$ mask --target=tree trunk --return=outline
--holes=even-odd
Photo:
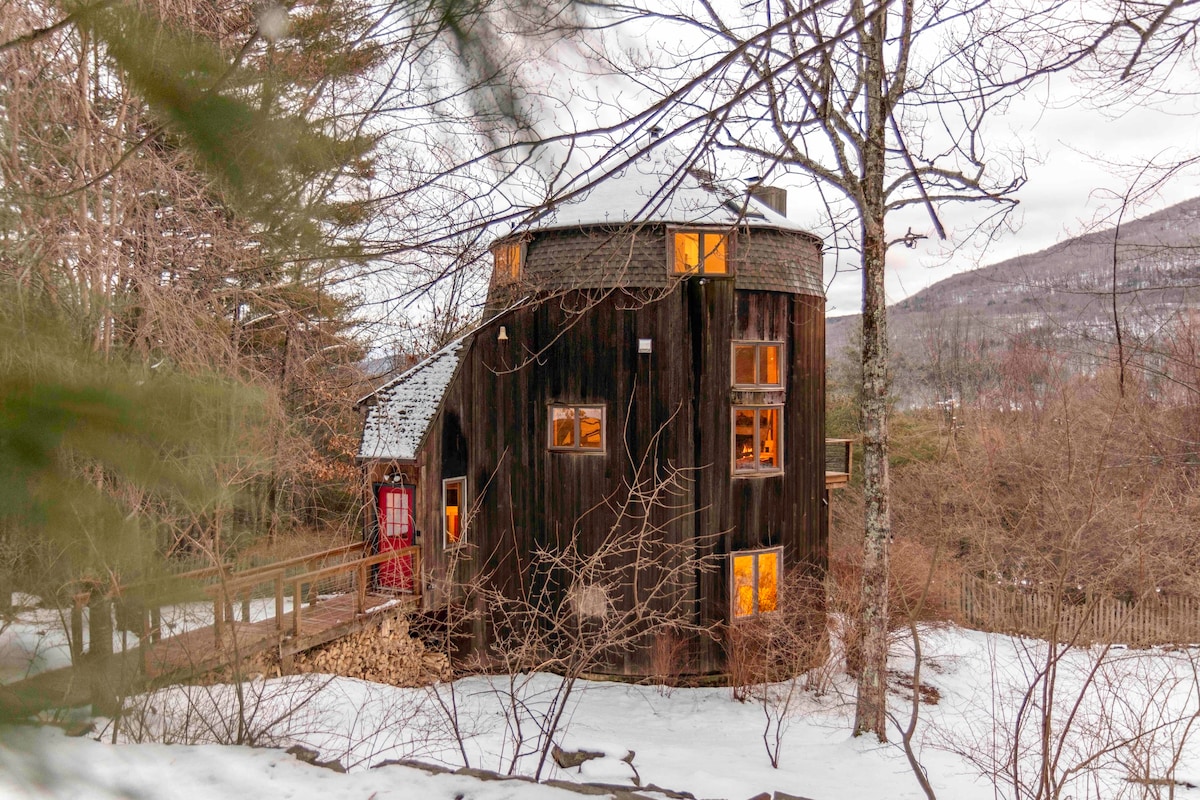
[[[886,741],[887,626],[888,614],[888,553],[891,530],[888,459],[888,347],[884,282],[886,257],[884,179],[886,135],[886,114],[884,102],[883,50],[886,12],[876,13],[864,32],[863,45],[867,62],[865,78],[867,126],[864,153],[862,192],[863,342],[863,388],[862,413],[865,520],[860,627],[862,646],[862,666],[858,676],[854,735],[873,732],[881,742]]]

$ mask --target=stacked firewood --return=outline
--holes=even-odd
[[[423,686],[449,677],[449,664],[445,655],[428,649],[421,640],[410,635],[408,621],[403,618],[389,618],[366,630],[343,637],[327,644],[295,655],[293,668],[295,672],[332,674],[403,687]]]

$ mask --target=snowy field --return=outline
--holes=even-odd
[[[129,701],[129,715],[115,733],[110,722],[98,719],[93,733],[72,739],[56,728],[9,730],[0,749],[0,797],[195,800],[211,798],[477,798],[578,798],[563,789],[526,783],[483,781],[463,775],[434,775],[406,766],[373,767],[393,758],[532,775],[538,768],[538,724],[561,698],[555,675],[518,676],[518,680],[471,678],[433,689],[401,689],[349,679],[313,675],[247,682],[240,695],[229,686],[174,688]],[[923,630],[922,702],[912,748],[942,800],[1042,797],[1199,799],[1200,738],[1193,729],[1200,710],[1200,650],[1071,649],[1050,661],[1045,643],[948,627]],[[603,756],[564,770],[549,762],[540,777],[569,781],[664,787],[703,798],[746,798],[773,790],[818,800],[924,798],[894,728],[892,744],[851,738],[852,684],[836,674],[818,692],[807,689],[788,697],[787,683],[758,688],[743,702],[725,688],[668,690],[615,683],[584,683],[568,701],[555,741],[565,749],[602,752]],[[909,722],[912,658],[904,641],[895,644],[892,704],[898,723]],[[47,639],[47,623],[34,612],[0,633],[0,653]],[[299,743],[350,769],[346,775],[301,763],[283,750]],[[776,742],[775,721],[782,722],[777,769],[772,767],[764,741]],[[232,746],[240,738],[260,747]]]

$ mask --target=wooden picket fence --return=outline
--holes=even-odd
[[[964,574],[961,586],[961,608],[964,625],[983,630],[1086,644],[1098,642],[1124,643],[1139,646],[1200,643],[1200,598],[1176,594],[1156,594],[1133,601],[1099,594],[1085,593],[1059,598],[1052,592],[1007,586]]]

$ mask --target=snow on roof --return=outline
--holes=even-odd
[[[382,459],[410,461],[415,459],[417,449],[456,371],[465,337],[457,339],[358,402],[362,403],[374,397],[375,402],[367,411],[359,453],[359,459]]]
[[[619,225],[637,222],[660,222],[689,225],[731,226],[736,224],[804,231],[801,227],[746,193],[736,194],[728,188],[717,184],[710,174],[696,168],[677,168],[660,154],[639,157],[608,177],[598,179],[586,173],[575,180],[595,180],[594,184],[569,199],[556,204],[523,227],[532,230],[611,224]]]

